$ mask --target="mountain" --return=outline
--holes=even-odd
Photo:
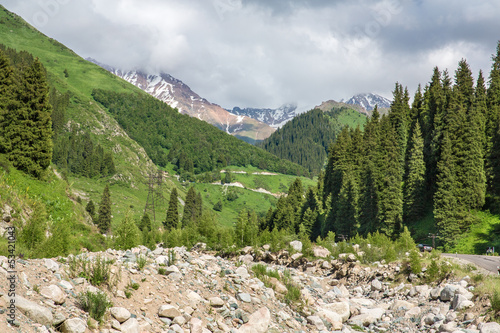
[[[326,110],[327,103],[322,103],[324,109],[316,108],[305,113],[300,114],[285,124],[268,138],[259,144],[262,148],[277,156],[299,164],[306,168],[313,174],[318,174],[323,167],[326,160],[330,144],[335,140],[338,133],[346,126],[353,128],[360,126],[362,129],[368,117],[357,110],[353,110],[350,106],[341,105],[333,106]]]
[[[263,122],[244,115],[235,115],[201,97],[191,89],[188,85],[166,73],[156,74],[147,74],[140,71],[123,71],[101,63],[89,57],[88,60],[98,65],[119,77],[133,84],[154,97],[166,103],[180,112],[207,122],[228,133],[250,143],[254,143],[262,140],[270,136],[276,130]]]
[[[366,93],[364,94],[359,94],[352,97],[345,102],[346,104],[353,105],[358,105],[362,107],[368,111],[372,111],[377,104],[379,108],[390,108],[392,102],[386,98],[379,95],[374,94],[370,93]],[[344,102],[343,100],[340,102]]]
[[[235,107],[231,110],[227,110],[235,115],[240,116],[244,116],[252,118],[265,123],[274,128],[279,128],[292,119],[296,116],[297,105],[293,104],[285,104],[280,107],[276,109],[264,108],[261,109],[257,108],[243,108]]]
[[[335,108],[343,108],[341,107],[353,109],[362,114],[369,116],[371,113],[369,112],[363,107],[359,105],[355,104],[347,104],[343,102],[338,102],[334,100],[329,100],[323,102],[319,105],[315,107],[315,109],[319,109],[323,111],[329,111]]]

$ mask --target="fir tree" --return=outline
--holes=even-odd
[[[18,106],[15,100],[15,94],[14,73],[9,60],[0,49],[0,154],[8,154],[12,149],[12,142],[16,135],[16,133],[19,129],[20,124],[16,116]]]
[[[409,147],[407,166],[404,185],[404,210],[405,222],[409,223],[414,222],[419,218],[423,216],[425,212],[426,187],[425,176],[424,148],[424,144],[420,127],[419,122],[416,121]]]
[[[194,223],[196,212],[196,192],[194,188],[195,187],[190,187],[187,193],[185,203],[182,220],[182,227],[184,228]]]
[[[94,220],[95,212],[95,206],[91,198],[85,208],[86,210],[89,214],[92,219],[93,220]]]
[[[45,71],[40,61],[36,59],[33,64],[25,71],[21,81],[18,98],[21,104],[17,118],[20,127],[17,134],[17,138],[12,140],[12,149],[8,154],[9,158],[17,168],[31,174],[36,177],[40,177],[43,171],[49,166],[52,159],[52,130],[51,115],[52,109],[49,102],[48,88]]]
[[[109,187],[107,184],[104,189],[101,201],[99,207],[97,220],[97,224],[101,233],[104,234],[108,232],[111,225],[111,200]]]
[[[166,218],[163,224],[166,230],[171,230],[177,228],[179,222],[178,201],[178,196],[177,189],[174,187],[172,191],[171,191],[168,209],[167,208]]]
[[[146,231],[148,232],[152,230],[152,226],[150,218],[148,213],[146,212],[145,212],[138,226],[140,231]]]
[[[114,244],[117,249],[127,250],[132,248],[138,245],[140,240],[140,235],[139,230],[137,226],[130,215],[130,212],[128,212],[125,217],[120,224],[116,231],[116,236],[114,240],[115,244]]]
[[[359,227],[358,220],[358,187],[354,177],[348,172],[342,176],[342,185],[339,194],[338,208],[336,214],[335,230],[337,234],[346,234],[353,237],[357,232]]]

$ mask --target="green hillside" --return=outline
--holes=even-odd
[[[310,173],[317,174],[323,168],[326,161],[329,146],[335,139],[337,134],[346,126],[353,128],[359,127],[362,129],[366,121],[366,115],[362,114],[355,110],[345,107],[333,107],[332,109],[325,111],[314,109],[296,117],[279,129],[268,138],[258,145],[264,149],[281,158],[287,159],[291,161],[299,164],[308,169]]]

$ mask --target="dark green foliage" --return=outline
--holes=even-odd
[[[358,186],[353,176],[349,171],[342,176],[342,182],[337,205],[337,210],[335,211],[336,217],[334,225],[334,229],[337,234],[354,235],[357,233],[359,227],[358,218],[358,199],[359,195],[358,190]]]
[[[84,311],[89,313],[89,316],[101,323],[108,308],[112,307],[112,303],[108,299],[105,293],[99,291],[95,292],[87,291],[87,292],[79,294],[78,299],[78,306]]]
[[[0,51],[0,92],[2,96],[0,100],[0,153],[4,153],[15,167],[27,173],[39,178],[49,165],[52,158],[52,130],[51,117],[52,109],[49,103],[48,88],[45,70],[38,59],[33,60],[29,56],[27,62],[18,63],[19,67],[10,65],[9,61],[2,51]]]
[[[105,106],[131,138],[141,144],[155,164],[163,166],[170,162],[177,166],[179,173],[185,172],[198,174],[214,170],[222,164],[241,166],[251,165],[257,167],[265,166],[267,170],[296,175],[305,175],[309,174],[303,167],[285,160],[281,160],[275,156],[225,133],[210,125],[198,119],[181,114],[164,103],[152,97],[117,93],[96,89],[92,93],[95,100]]]
[[[85,208],[86,211],[88,212],[92,219],[93,221],[95,214],[95,206],[92,200],[91,198]]]
[[[152,229],[151,221],[148,213],[144,213],[143,217],[142,217],[138,227],[140,231],[151,231]]]
[[[413,274],[416,274],[421,273],[422,269],[422,265],[419,253],[416,249],[412,249],[410,252],[409,262],[410,270]]]
[[[405,221],[408,223],[415,222],[425,214],[426,202],[425,204],[426,192],[424,150],[424,144],[420,127],[419,122],[416,122],[410,142],[408,155],[404,186],[404,207]]]
[[[129,211],[116,230],[115,234],[114,243],[116,249],[128,250],[140,244],[141,239],[140,234],[139,228],[137,226],[134,222]]]
[[[213,209],[216,211],[220,211],[218,212],[222,211],[223,205],[221,200],[220,200],[215,204],[214,203]]]
[[[232,179],[231,172],[227,170],[226,170],[224,179],[223,183],[225,184],[229,184],[232,183]]]
[[[107,184],[104,189],[103,193],[99,207],[97,221],[97,225],[101,233],[104,234],[108,232],[111,225],[111,200],[109,187]]]
[[[194,188],[195,187],[190,187],[188,191],[186,196],[185,203],[182,220],[182,226],[183,228],[195,222],[196,210],[196,192]]]
[[[336,136],[344,126],[339,118],[352,110],[345,108],[335,108],[328,112],[324,112],[318,109],[314,109],[296,117],[279,129],[268,138],[263,141],[260,146],[277,156],[299,164],[305,167],[313,174],[318,174],[323,167],[327,157],[329,144],[334,141]],[[363,121],[359,120],[358,124],[364,121],[364,116],[355,112]]]
[[[175,186],[171,192],[168,209],[167,208],[166,218],[163,224],[166,230],[170,230],[178,227],[179,221],[178,203],[178,199],[177,188],[176,190]]]
[[[47,227],[47,221],[48,217],[44,206],[40,202],[35,202],[33,206],[33,211],[30,217],[26,223],[23,227],[20,233],[19,240],[22,245],[30,252],[34,252],[39,249],[42,244],[46,239],[45,234]]]
[[[49,101],[52,106],[53,111],[51,116],[53,133],[56,135],[62,131],[66,122],[66,111],[69,105],[70,101],[70,97],[68,91],[64,94],[59,93],[55,88],[52,88],[49,97]]]

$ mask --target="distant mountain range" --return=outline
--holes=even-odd
[[[280,107],[276,109],[264,108],[261,109],[257,108],[243,108],[235,107],[231,110],[226,110],[234,114],[240,116],[244,116],[252,118],[260,121],[265,123],[274,128],[278,128],[282,127],[285,123],[294,118],[297,114],[297,104],[285,104]]]
[[[365,93],[363,94],[359,94],[352,97],[346,101],[342,100],[340,101],[347,104],[352,105],[358,105],[362,107],[367,111],[373,111],[373,110],[377,104],[379,108],[390,108],[392,102],[386,98],[379,95],[374,94],[370,93]]]
[[[244,115],[236,115],[229,112],[218,105],[210,102],[196,93],[192,91],[190,87],[179,80],[166,73],[156,74],[148,74],[137,71],[123,71],[101,63],[89,57],[88,60],[131,83],[174,108],[177,108],[180,113],[187,114],[191,116],[207,122],[228,133],[248,142],[253,143],[260,141],[270,136],[276,130],[260,120]]]

